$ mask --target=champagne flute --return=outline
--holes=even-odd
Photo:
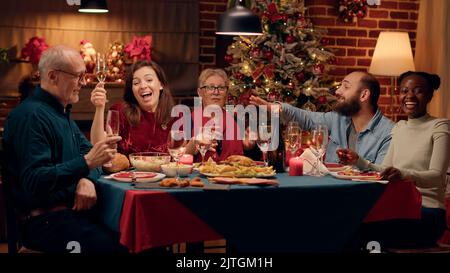
[[[110,110],[107,112],[106,125],[106,133],[108,137],[113,136],[117,136],[119,135],[120,121],[119,115],[119,111],[115,110]],[[104,164],[104,167],[112,167],[112,163],[111,161],[109,162]]]
[[[263,155],[263,159],[265,167],[266,166],[268,166],[267,155],[270,145],[272,136],[271,127],[272,126],[266,125],[261,125],[263,126],[259,126],[258,133],[257,144]]]
[[[299,148],[301,144],[301,131],[299,127],[293,126],[292,127],[288,127],[286,130],[285,143],[286,148],[290,151],[292,156],[296,153]]]
[[[98,81],[102,83],[105,82],[107,73],[106,62],[105,57],[103,54],[97,53],[96,63],[96,67],[95,71]]]
[[[322,128],[323,129],[317,129],[313,130],[312,135],[312,140],[311,149],[314,153],[316,157],[316,160],[313,167],[311,175],[314,176],[321,176],[325,175],[320,171],[320,163],[322,163],[322,158],[325,153],[328,141],[328,136],[327,131]]]
[[[324,124],[320,124],[316,125],[316,130],[317,130],[321,131],[323,135],[322,138],[321,142],[323,150],[322,149],[322,154],[320,158],[321,163],[323,163],[323,156],[324,156],[326,152],[326,148],[329,140],[329,132],[328,127]]]
[[[184,131],[180,130],[171,130],[168,135],[167,146],[168,151],[171,156],[176,163],[176,178],[177,182],[179,180],[178,171],[178,166],[180,157],[184,154],[186,147],[186,146],[188,142],[185,134]]]

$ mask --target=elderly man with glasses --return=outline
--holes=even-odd
[[[6,160],[4,178],[9,184],[12,191],[12,199],[15,207],[21,214],[23,246],[34,250],[55,253],[69,252],[75,244],[80,253],[117,252],[127,251],[118,243],[118,235],[99,225],[93,213],[97,198],[95,184],[100,175],[99,167],[112,159],[116,150],[113,146],[121,137],[110,137],[92,146],[84,136],[70,116],[71,104],[78,102],[80,89],[85,83],[85,65],[78,52],[63,46],[55,46],[45,51],[40,59],[39,66],[41,81],[32,95],[11,112],[5,124],[4,141]]]

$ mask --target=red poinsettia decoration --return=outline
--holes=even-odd
[[[356,18],[364,18],[367,14],[367,0],[339,0],[338,3],[339,7],[338,8],[340,15],[341,18],[346,22],[352,22],[356,20]]]
[[[273,23],[277,22],[278,20],[282,20],[283,18],[283,16],[278,12],[277,7],[275,3],[270,3],[267,7],[267,11],[264,13],[264,17],[265,16]]]
[[[144,60],[151,60],[152,38],[152,36],[147,35],[149,36],[137,37],[138,36],[133,37],[133,41],[131,43],[127,44],[124,51],[128,54],[129,58],[133,59]]]
[[[21,58],[28,59],[33,65],[37,65],[38,64],[43,52],[49,48],[49,45],[45,42],[45,38],[41,38],[36,36],[32,37],[21,51]]]

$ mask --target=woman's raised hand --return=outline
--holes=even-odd
[[[91,103],[97,108],[104,108],[107,102],[108,102],[106,94],[107,94],[107,92],[104,88],[104,83],[100,82],[99,82],[91,93]]]

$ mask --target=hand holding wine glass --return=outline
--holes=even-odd
[[[91,97],[90,99],[92,104],[97,108],[103,109],[108,101],[107,98],[107,92],[104,88],[104,84],[103,82],[99,82],[91,93]]]

